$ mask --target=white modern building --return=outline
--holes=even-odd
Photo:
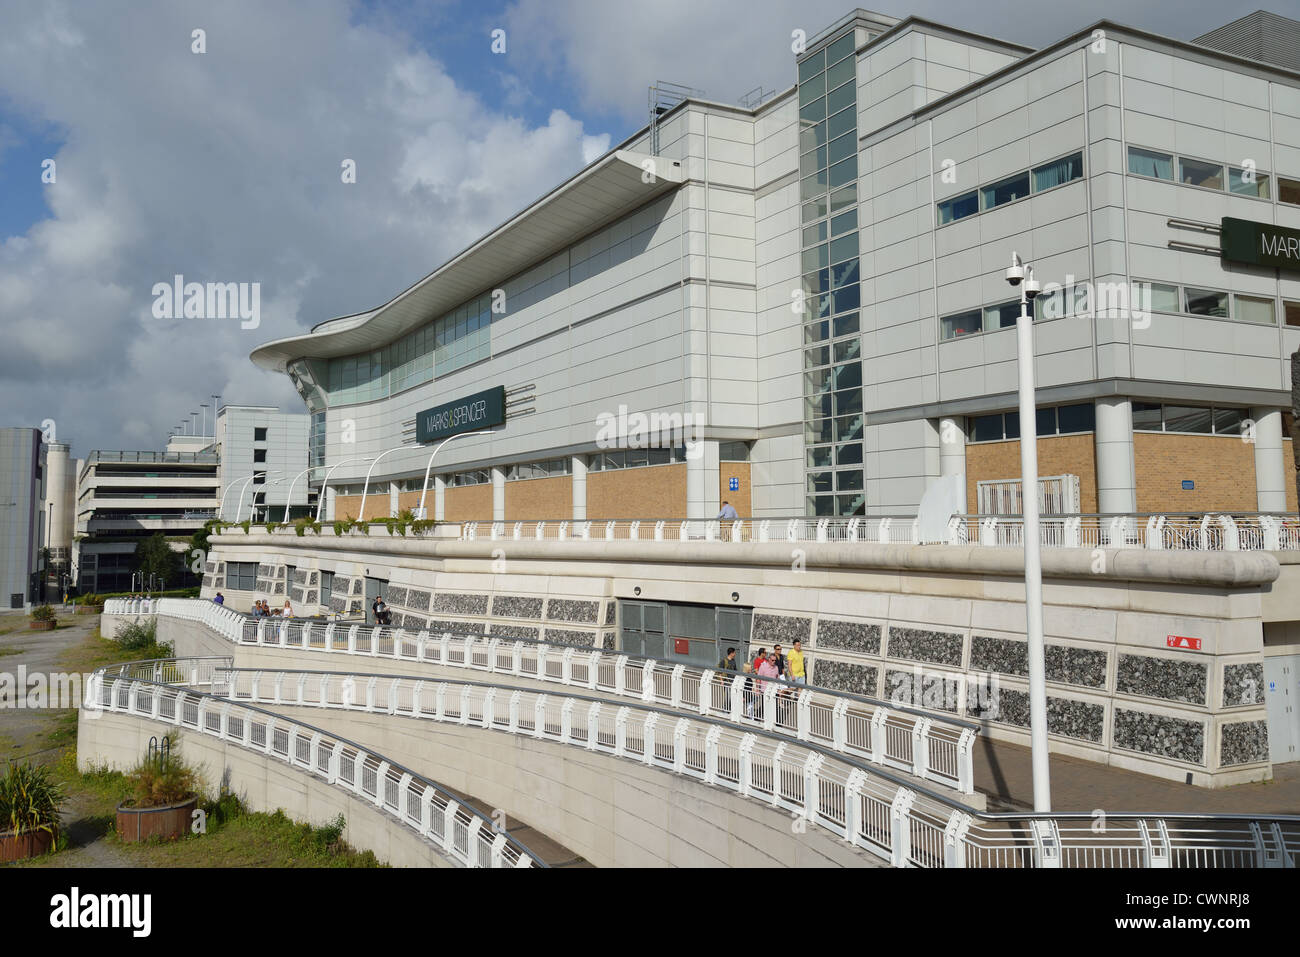
[[[39,599],[39,579],[42,566],[40,551],[45,544],[44,475],[46,450],[40,430],[31,428],[1,428],[0,433],[0,600],[5,608],[22,608]]]
[[[283,413],[273,407],[226,406],[217,411],[214,449],[220,460],[219,479],[224,502],[223,519],[250,518],[256,510],[257,518],[275,521],[283,521],[285,505],[290,505],[290,515],[301,514],[316,501],[308,485],[308,439],[309,417],[302,413]]]
[[[712,517],[727,500],[744,516],[914,514],[927,488],[943,475],[960,476],[965,512],[1014,510],[1019,466],[1014,319],[1019,299],[1002,276],[1014,250],[1050,290],[1036,304],[1039,461],[1058,512],[1296,511],[1289,358],[1300,346],[1300,69],[1295,52],[1296,22],[1260,12],[1196,40],[1163,37],[1101,20],[1036,51],[914,17],[900,19],[857,10],[812,40],[791,65],[792,86],[754,106],[665,94],[643,129],[388,302],[256,349],[255,363],[290,375],[311,412],[310,463],[331,468],[326,514],[371,517],[420,504],[437,518],[502,520]],[[490,430],[457,440],[429,458],[446,436]]]

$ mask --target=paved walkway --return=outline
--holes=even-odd
[[[1222,789],[1206,789],[1053,753],[1049,764],[1053,810],[1090,812],[1100,808],[1111,814],[1119,812],[1196,812],[1300,814],[1300,761],[1274,766],[1274,779],[1270,782],[1244,784]],[[975,756],[975,788],[989,795],[989,811],[1032,810],[1033,794],[1030,749],[1021,746],[980,737]]]

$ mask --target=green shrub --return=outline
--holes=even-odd
[[[250,529],[251,525],[251,520],[245,520],[237,524],[243,529],[243,530],[246,535],[249,534]]]
[[[437,524],[436,520],[428,519],[416,519],[411,522],[411,530],[416,535],[421,535],[425,532],[433,529]]]
[[[272,533],[283,525],[283,523],[274,521],[266,521],[264,524],[267,533]]]
[[[28,762],[22,765],[10,762],[4,776],[0,777],[0,828],[18,833],[44,832],[53,833],[59,823],[59,814],[64,798],[63,788],[52,779],[50,767],[34,767]]]
[[[164,760],[145,758],[127,773],[127,777],[133,786],[134,806],[141,808],[155,807],[184,801],[199,790],[198,774],[173,753]]]
[[[34,608],[30,616],[33,622],[52,622],[57,620],[54,611],[51,606],[47,604],[42,605]]]
[[[103,602],[103,597],[92,593],[79,596],[76,600],[76,604],[82,606],[90,606],[101,605]]]
[[[143,622],[131,622],[121,627],[117,633],[116,640],[121,648],[133,651],[151,647],[156,645],[156,619],[151,619]]]
[[[298,537],[303,537],[309,528],[314,534],[319,535],[321,528],[321,523],[308,517],[301,517],[292,522]]]

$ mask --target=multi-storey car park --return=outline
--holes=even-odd
[[[724,650],[803,641],[817,693],[903,703],[941,726],[1024,744],[1028,723],[1022,567],[1016,546],[1018,434],[1014,308],[1003,271],[1017,251],[1049,289],[1035,304],[1038,453],[1048,514],[1043,569],[1051,750],[1208,788],[1266,780],[1300,747],[1296,713],[1264,688],[1299,694],[1300,624],[1289,360],[1300,339],[1300,87],[1296,24],[1261,12],[1187,43],[1103,21],[1036,51],[915,18],[899,20],[857,10],[813,40],[797,58],[795,86],[751,107],[724,105],[693,94],[655,100],[649,125],[386,304],[257,348],[253,361],[291,376],[311,415],[307,466],[324,518],[371,518],[419,508],[445,524],[429,532],[278,529],[213,535],[203,594],[242,610],[257,596],[306,614],[359,615],[380,592],[395,613],[392,629],[229,627],[219,643],[200,630],[178,654],[228,654],[227,642],[298,649],[291,666],[317,669],[315,650],[522,674],[525,661],[564,684],[605,681],[592,649],[623,656],[613,691],[686,709]],[[436,713],[374,675],[399,666],[368,664],[352,703],[393,715]],[[926,536],[914,522],[926,491],[942,478],[965,491],[959,517]],[[474,719],[524,729],[518,708],[480,687],[456,692]],[[792,712],[797,731],[845,748],[851,712]],[[333,707],[323,678],[314,698],[279,696],[319,681],[282,673],[274,700]],[[925,725],[911,725],[913,768],[929,774]],[[980,681],[1000,684],[999,708],[986,709]],[[175,605],[173,618],[202,620],[203,607]],[[710,523],[726,500],[742,522]]]

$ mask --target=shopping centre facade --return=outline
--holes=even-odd
[[[1289,360],[1300,341],[1300,129],[1300,71],[1251,37],[1300,31],[1294,22],[1259,13],[1189,44],[1102,21],[1036,51],[916,18],[899,20],[856,10],[796,55],[795,84],[750,109],[689,96],[655,114],[649,125],[389,302],[256,349],[255,363],[290,375],[312,414],[309,454],[316,488],[328,474],[325,515],[372,517],[417,506],[446,521],[711,517],[728,500],[742,517],[915,513],[927,488],[941,476],[964,475],[964,512],[998,511],[1019,471],[1014,319],[1021,304],[1003,275],[1014,250],[1049,289],[1035,306],[1040,475],[1063,477],[1059,512],[1295,512]]]

